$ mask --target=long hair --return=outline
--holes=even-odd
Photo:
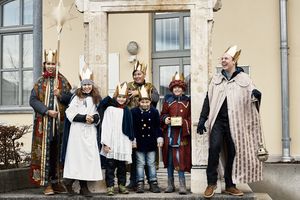
[[[93,103],[97,105],[101,100],[102,99],[100,95],[99,91],[96,86],[93,85],[90,94],[93,99]],[[86,96],[82,91],[82,87],[81,87],[77,89],[75,93],[79,98],[85,98]]]

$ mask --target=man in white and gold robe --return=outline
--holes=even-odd
[[[208,121],[209,147],[209,153],[207,171],[207,181],[208,185],[204,193],[204,197],[211,198],[214,194],[216,187],[218,175],[218,167],[222,174],[224,170],[224,176],[226,188],[224,192],[236,196],[242,196],[243,192],[236,188],[236,183],[248,183],[262,180],[262,163],[256,158],[256,151],[262,141],[262,136],[260,123],[259,108],[261,93],[256,89],[249,76],[244,72],[242,68],[236,66],[241,50],[237,51],[237,45],[227,49],[221,59],[221,63],[223,68],[221,72],[214,75],[211,80],[206,98],[205,98],[198,125],[197,132],[201,134],[206,130],[204,123]],[[221,162],[219,167],[219,160],[226,162]],[[220,152],[222,156],[220,159]]]

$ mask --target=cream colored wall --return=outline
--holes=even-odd
[[[68,19],[65,24],[62,31],[61,35],[60,50],[60,60],[61,66],[60,71],[69,81],[73,85],[79,86],[79,55],[83,55],[84,49],[84,37],[83,18],[83,14],[78,12],[75,6],[73,5],[69,13]],[[57,7],[59,0],[43,0],[43,11],[44,15],[43,20],[43,49],[57,49],[57,35],[55,23],[50,15],[50,14],[54,7]],[[74,2],[74,0],[64,0],[64,5],[68,10]]]
[[[300,6],[300,1],[296,0],[288,0],[288,26],[289,32],[288,36],[289,44],[289,77],[290,91],[289,89],[290,95],[290,124],[291,144],[291,148],[292,156],[299,155],[298,159],[299,161],[300,149],[299,143],[300,139],[300,125],[299,121],[300,117],[299,115],[300,109],[299,98],[300,100],[300,92],[299,88],[300,82],[299,76],[300,72],[300,40],[299,36],[300,30],[299,22],[300,16],[298,9]]]
[[[229,45],[236,44],[243,50],[239,62],[240,65],[247,65],[251,66],[251,75],[256,85],[263,95],[261,111],[264,131],[268,149],[272,155],[281,155],[281,87],[280,66],[279,3],[275,3],[271,0],[260,1],[260,0],[243,1],[233,0],[225,0],[221,10],[215,13],[215,20],[213,36],[213,64],[215,67],[218,63],[218,59]],[[120,81],[131,81],[132,66],[127,60],[129,55],[126,49],[128,42],[132,40],[136,41],[140,47],[137,58],[150,64],[151,60],[151,19],[149,14],[137,13],[139,14],[109,14],[109,53],[120,52]],[[300,104],[299,103],[300,94],[299,90],[300,80],[297,75],[300,74],[299,62],[300,64],[300,39],[298,36],[300,31],[297,22],[300,16],[296,9],[300,7],[300,2],[296,0],[289,0],[288,5],[289,52],[290,116],[291,156],[300,156],[300,147],[296,144],[300,139],[298,132],[300,128],[299,117]],[[68,79],[73,84],[78,85],[78,56],[83,53],[84,40],[83,17],[73,6],[71,13],[75,18],[67,23],[63,30],[61,38],[61,71]],[[54,27],[50,28],[50,17],[44,17],[43,44],[43,48],[56,48],[56,35]],[[8,121],[12,124],[32,124],[32,114],[12,114],[6,115],[0,114],[0,121]],[[48,0],[44,0],[43,10],[45,15],[49,14],[51,8]],[[31,135],[25,138],[26,149],[30,149],[31,139]],[[151,81],[151,73],[149,67],[146,80]],[[70,5],[74,0],[64,0],[66,6]],[[57,5],[58,0],[54,0],[52,4]]]
[[[240,65],[250,65],[250,74],[257,87],[262,93],[262,100],[261,109],[263,128],[268,149],[272,155],[281,155],[281,101],[280,69],[279,28],[279,2],[275,4],[273,0],[267,0],[263,1],[259,0],[244,1],[234,0],[223,1],[223,6],[221,10],[215,14],[215,21],[213,35],[213,61],[214,65],[218,65],[218,59],[223,53],[229,45],[237,44],[242,50],[239,62]],[[296,152],[294,147],[292,153],[300,155],[300,149]],[[296,135],[292,133],[292,137]]]
[[[120,78],[119,76],[121,82],[126,81],[128,82],[134,80],[132,79],[133,63],[128,63],[128,56],[130,55],[127,51],[127,44],[132,40],[137,42],[139,46],[139,51],[137,55],[137,59],[149,65],[150,67],[151,57],[151,48],[150,25],[150,15],[146,13],[136,13],[132,14],[109,14],[108,18],[109,36],[109,53],[120,53]],[[151,73],[149,66],[146,77],[146,81],[151,81]]]

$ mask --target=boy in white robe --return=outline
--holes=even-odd
[[[114,195],[114,186],[115,170],[117,170],[117,177],[118,181],[119,193],[123,194],[127,194],[129,193],[125,186],[126,182],[126,168],[125,163],[132,163],[131,153],[132,155],[132,142],[134,138],[131,113],[126,105],[128,97],[127,87],[127,83],[123,83],[122,85],[118,85],[114,98],[107,97],[102,101],[101,106],[105,108],[104,117],[102,123],[101,142],[102,146],[101,153],[103,155],[107,158],[106,163],[106,175],[107,195]]]

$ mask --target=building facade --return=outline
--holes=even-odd
[[[289,54],[288,58],[289,64],[289,107],[282,107],[281,81],[280,38],[280,2],[269,0],[264,1],[254,0],[241,1],[235,0],[223,0],[221,9],[217,12],[213,12],[216,1],[184,1],[178,4],[174,4],[170,1],[138,1],[64,0],[64,6],[70,9],[69,17],[62,31],[61,38],[60,70],[73,85],[78,85],[79,58],[84,56],[88,63],[93,68],[96,79],[96,83],[100,86],[102,95],[106,95],[115,89],[115,85],[120,81],[131,81],[133,65],[132,60],[137,59],[148,64],[146,80],[154,83],[162,96],[168,92],[167,87],[172,75],[177,71],[183,72],[191,87],[187,92],[192,97],[193,145],[193,152],[200,157],[193,156],[193,164],[196,171],[198,166],[205,165],[207,154],[206,150],[207,138],[195,134],[196,125],[210,77],[219,65],[219,59],[227,47],[235,43],[243,50],[238,65],[247,66],[250,75],[258,88],[262,93],[261,115],[266,144],[270,154],[270,161],[280,161],[282,154],[282,123],[289,123],[291,157],[300,160],[300,147],[295,143],[300,140],[298,117],[300,92],[297,88],[300,81],[297,76],[299,69],[297,65],[300,60],[300,40],[297,36],[300,30],[296,20],[300,17],[296,9],[300,4],[297,0],[288,1],[287,14],[288,40]],[[58,5],[58,0],[53,1],[43,0],[0,0],[0,42],[1,46],[0,65],[0,122],[12,124],[32,124],[32,110],[27,103],[33,81],[41,71],[41,65],[35,64],[34,60],[42,57],[42,51],[35,53],[36,47],[40,45],[42,49],[57,49],[57,36],[54,22],[51,17],[51,10]],[[42,22],[42,33],[40,38],[34,36],[38,16]],[[132,41],[136,42],[138,49],[136,55],[129,53],[126,46]],[[289,109],[289,122],[282,121],[282,111]],[[31,136],[24,137],[26,148],[30,151]],[[34,9],[36,1],[41,4],[40,14]],[[17,16],[11,13],[18,9]]]

